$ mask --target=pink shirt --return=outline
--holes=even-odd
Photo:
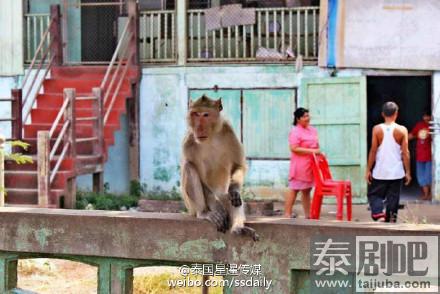
[[[293,179],[308,182],[313,181],[313,174],[311,165],[312,163],[310,155],[304,155],[291,152],[290,171],[289,176],[289,180]],[[313,127],[309,126],[305,128],[299,125],[292,128],[289,134],[289,145],[295,147],[313,148],[314,149],[319,147],[317,130]]]

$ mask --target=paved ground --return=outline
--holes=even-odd
[[[405,200],[400,203],[404,205],[404,209],[399,210],[398,222],[407,223],[420,224],[424,223],[431,224],[440,224],[440,204],[436,202],[434,203],[423,201]],[[370,212],[367,204],[360,204],[358,205],[353,205],[353,221],[366,222],[371,221]],[[321,219],[326,220],[336,220],[336,205],[323,205],[321,215]],[[293,209],[300,219],[305,217],[302,209],[301,203],[297,201]],[[281,202],[275,202],[275,210],[281,213],[284,204]]]

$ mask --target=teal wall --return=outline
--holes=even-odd
[[[115,144],[109,148],[108,159],[104,167],[104,181],[112,193],[127,193],[129,190],[129,186],[130,180],[129,173],[128,150],[129,150],[128,133],[128,123],[126,115],[122,115],[120,119],[120,129],[114,133],[115,140]],[[86,190],[92,190],[92,174],[84,175],[77,178],[77,185],[79,189]]]
[[[77,62],[81,60],[81,9],[73,6],[78,3],[78,0],[68,0],[68,7],[67,20],[68,24],[67,37],[67,53],[68,55],[66,61]],[[60,4],[61,13],[63,13],[63,5],[61,0],[29,0],[29,13],[50,13],[50,5],[56,4]]]
[[[148,189],[158,189],[170,192],[173,188],[178,189],[180,184],[180,165],[181,143],[186,130],[186,124],[185,119],[190,90],[196,88],[212,89],[215,84],[220,88],[228,88],[231,93],[236,89],[267,88],[271,89],[282,88],[298,88],[298,98],[302,96],[301,89],[304,79],[324,77],[329,77],[329,71],[310,66],[306,66],[300,73],[296,73],[294,65],[217,65],[219,66],[180,67],[174,66],[146,67],[142,69],[140,104],[140,182],[147,184]],[[129,186],[128,161],[127,123],[126,118],[122,116],[121,121],[122,128],[116,134],[116,145],[110,148],[109,159],[105,167],[105,181],[110,184],[110,190],[114,192],[126,192]],[[246,184],[253,186],[262,186],[272,188],[285,188],[289,166],[289,160],[248,160],[249,171],[246,178]],[[440,112],[440,100],[440,72],[436,72],[433,76],[433,113],[439,122]],[[16,86],[21,77],[2,77],[0,81],[0,96],[8,96],[11,88]],[[362,76],[362,70],[340,70],[337,75],[341,77]],[[91,176],[83,176],[78,181],[79,188],[91,188]],[[437,161],[440,156],[440,136],[435,136],[434,141],[434,154]],[[9,124],[0,124],[0,134],[8,135],[10,131]],[[9,114],[8,105],[0,105],[0,116]],[[434,166],[434,173],[437,179],[440,179],[440,171],[438,161]],[[440,198],[440,186],[437,181],[435,192],[435,197]],[[237,112],[231,118],[237,125]]]
[[[324,77],[329,77],[329,71],[310,66],[304,68],[300,73],[295,73],[295,65],[224,65],[226,66],[173,67],[175,66],[165,67],[143,68],[141,86],[140,121],[141,128],[140,133],[141,181],[147,184],[149,189],[159,189],[167,191],[179,188],[180,182],[179,166],[181,151],[181,143],[186,130],[185,118],[190,90],[195,88],[212,89],[216,84],[219,88],[238,89],[267,88],[271,89],[288,88],[298,88],[298,95],[301,95],[300,85],[303,78]],[[289,160],[252,160],[248,162],[249,169],[246,179],[246,184],[252,186],[263,186],[275,188],[285,188],[287,184],[287,179],[289,167]],[[340,71],[339,76],[360,76],[362,71],[352,70]],[[287,133],[291,126],[289,118],[284,129]],[[288,145],[286,136],[283,143],[286,149]],[[235,114],[231,120],[236,121]],[[288,111],[293,112],[294,108]]]

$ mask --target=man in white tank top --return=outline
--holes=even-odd
[[[411,180],[410,169],[410,163],[408,145],[408,130],[403,126],[396,124],[396,120],[398,115],[398,107],[396,103],[392,102],[386,102],[382,108],[382,115],[384,119],[384,123],[377,125],[373,128],[371,147],[368,158],[368,165],[366,173],[366,179],[369,185],[368,192],[368,198],[373,220],[377,221],[396,222],[402,182],[405,178],[405,185],[409,184]]]

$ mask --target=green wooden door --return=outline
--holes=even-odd
[[[190,90],[190,99],[195,100],[199,98],[203,95],[205,95],[212,99],[222,98],[223,111],[222,112],[224,117],[230,121],[236,134],[239,139],[241,138],[241,107],[240,102],[241,90],[220,90],[216,91],[210,90]]]
[[[243,90],[243,141],[247,157],[258,159],[284,159],[289,160],[290,154],[288,143],[288,135],[292,125],[292,114],[295,108],[296,96],[296,91],[293,89],[258,89],[254,90]]]
[[[301,90],[301,96],[299,101],[299,105],[309,109],[311,116],[311,124],[317,128],[321,149],[327,155],[334,179],[347,179],[351,180],[353,188],[353,195],[365,197],[367,187],[363,177],[365,170],[367,158],[366,109],[366,77],[357,77],[355,78],[336,78],[304,79]]]

